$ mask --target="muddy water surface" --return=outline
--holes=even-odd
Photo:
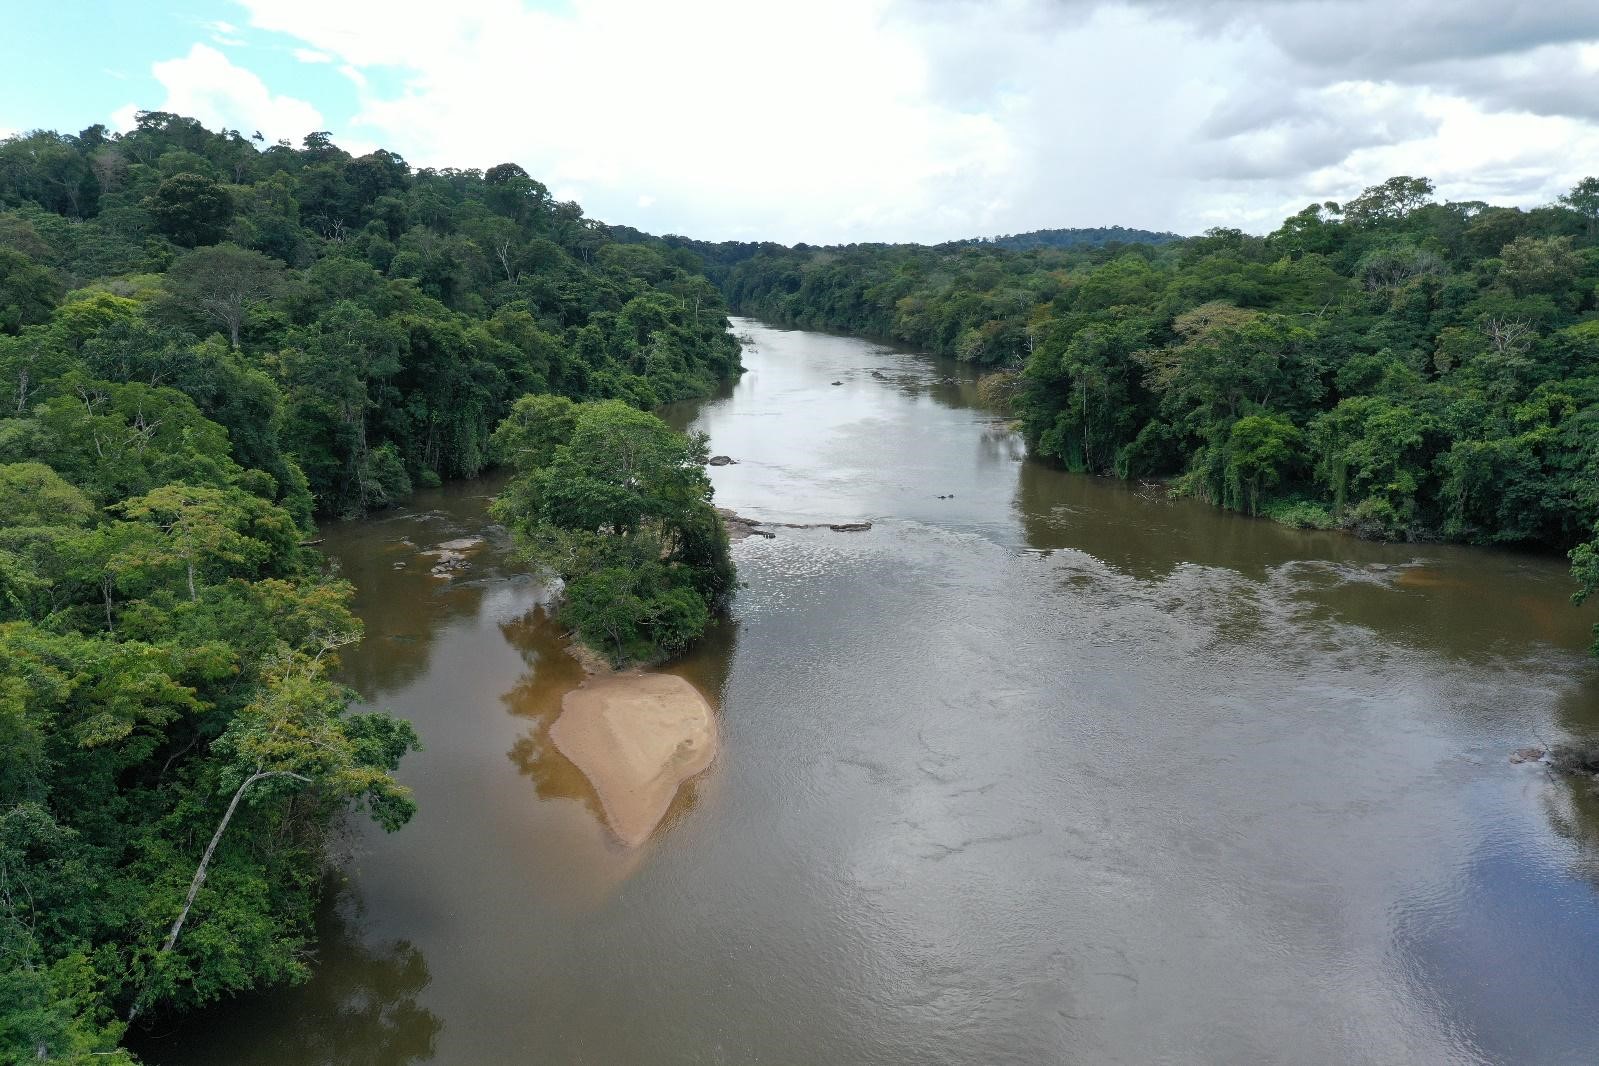
[[[539,608],[545,589],[508,560],[494,533],[452,580],[435,579],[419,549],[484,530],[489,481],[421,495],[408,510],[329,529],[327,549],[358,584],[369,637],[345,669],[366,702],[414,720],[427,746],[402,769],[422,808],[401,834],[353,829],[343,887],[325,913],[317,975],[308,985],[210,1012],[144,1048],[161,1063],[590,1063],[1591,1063],[1599,1060],[1599,819],[1587,794],[1505,758],[1514,747],[1597,727],[1599,672],[1581,654],[1593,613],[1571,609],[1561,560],[1443,547],[1387,546],[1291,530],[1035,464],[953,367],[865,342],[744,322],[749,373],[723,397],[670,412],[739,463],[713,470],[720,503],[777,523],[872,521],[869,533],[784,528],[735,548],[745,584],[728,622],[678,667],[719,706],[725,751],[646,847],[630,852],[609,839],[589,788],[546,738],[560,695],[581,676]]]

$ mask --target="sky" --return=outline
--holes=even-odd
[[[1067,226],[1120,225],[1193,234],[1218,225],[1265,233],[1311,202],[1346,200],[1394,173],[1432,177],[1442,198],[1530,206],[1549,202],[1599,166],[1599,0],[475,0],[8,0],[0,43],[0,134],[43,128],[74,132],[96,122],[126,130],[136,110],[165,109],[275,140],[324,129],[353,153],[385,146],[417,166],[481,168],[512,160],[600,220],[713,240],[930,241]]]

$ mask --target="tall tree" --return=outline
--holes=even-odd
[[[179,173],[163,181],[149,199],[146,205],[160,230],[185,248],[213,244],[222,239],[234,214],[234,204],[226,188],[211,178],[195,173]]]
[[[225,330],[234,349],[239,349],[241,328],[249,312],[269,299],[282,284],[283,264],[260,253],[230,244],[196,249],[174,263],[167,275],[167,290],[178,305],[198,317]]]

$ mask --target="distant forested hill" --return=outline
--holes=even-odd
[[[1045,248],[1073,249],[1098,247],[1111,244],[1140,244],[1159,245],[1182,240],[1183,236],[1173,233],[1111,226],[1103,227],[1043,229],[1022,233],[969,239],[950,243],[957,245],[982,245],[1014,250]]]

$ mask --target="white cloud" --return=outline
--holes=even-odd
[[[214,21],[207,24],[211,40],[215,43],[227,47],[243,47],[246,42],[241,38],[239,29],[227,21]]]
[[[644,191],[674,205],[673,228],[712,235],[871,238],[887,232],[910,236],[931,219],[962,227],[972,224],[951,198],[952,189],[989,183],[1011,164],[1012,145],[994,118],[928,101],[929,70],[914,44],[889,24],[881,0],[816,0],[802,8],[717,0],[686,5],[580,0],[564,14],[526,10],[508,0],[442,7],[431,3],[248,2],[256,28],[286,32],[357,67],[396,66],[408,73],[399,93],[365,92],[356,120],[361,134],[389,144],[416,164],[486,167],[511,158],[552,186],[577,191],[589,211],[624,222]]]
[[[294,97],[274,94],[256,74],[231,62],[224,54],[204,44],[194,44],[185,57],[153,64],[152,72],[167,94],[159,109],[191,116],[213,127],[237,128],[247,134],[259,129],[269,141],[285,138],[296,142],[308,132],[324,128],[324,118],[314,106]],[[113,119],[125,128],[132,127],[132,116],[123,109]]]
[[[308,64],[326,64],[334,62],[334,57],[328,53],[309,48],[297,47],[292,50],[292,54],[298,61]]]
[[[339,142],[384,143],[419,165],[482,167],[512,159],[601,218],[624,223],[648,207],[651,225],[709,238],[808,240],[935,239],[1051,226],[1117,223],[1194,232],[1217,223],[1264,230],[1314,198],[1344,199],[1395,172],[1428,173],[1446,196],[1535,204],[1570,186],[1599,147],[1599,127],[1585,82],[1599,67],[1586,0],[1549,0],[1539,15],[1516,15],[1514,0],[1419,0],[1431,14],[1411,16],[1388,0],[1321,0],[1284,6],[1245,0],[822,0],[799,5],[737,0],[573,0],[561,10],[531,10],[518,0],[348,0],[241,0],[252,27],[296,37],[298,57],[327,56],[357,88],[360,108]],[[1434,40],[1375,40],[1359,26],[1408,28],[1419,19],[1443,27]]]

